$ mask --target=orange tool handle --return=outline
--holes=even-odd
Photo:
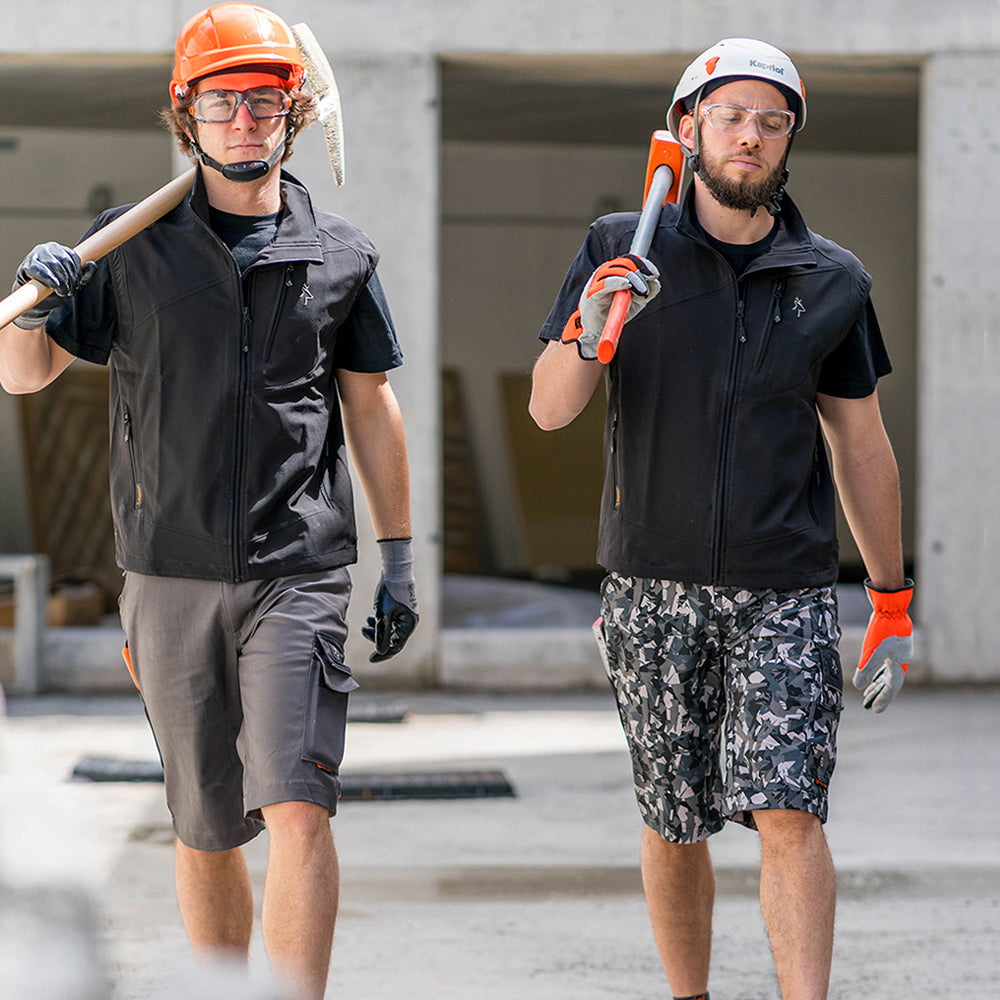
[[[642,210],[629,250],[630,254],[646,256],[663,206],[677,201],[684,162],[684,149],[665,129],[653,132],[647,164]],[[614,357],[625,321],[631,293],[624,289],[615,293],[597,349],[598,360],[607,365]]]
[[[614,357],[625,321],[632,293],[626,289],[621,289],[615,293],[601,337],[598,343],[597,352],[598,360],[603,364],[608,364]]]
[[[675,186],[675,173],[671,166],[661,163],[654,171],[636,231],[628,253],[643,256],[648,250],[664,201]],[[597,348],[598,361],[607,365],[614,357],[625,321],[631,297],[629,290],[623,289],[615,293]]]
[[[100,259],[156,221],[179,204],[190,189],[194,178],[195,168],[191,168],[183,174],[175,178],[83,241],[74,248],[83,263]],[[52,293],[51,289],[31,279],[0,301],[0,328],[4,327]]]

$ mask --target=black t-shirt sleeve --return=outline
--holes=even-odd
[[[544,341],[559,340],[566,323],[578,306],[580,296],[587,282],[596,268],[608,258],[597,233],[592,226],[585,241],[568,269],[554,304],[539,333],[539,339]]]
[[[338,333],[334,354],[334,363],[336,368],[362,373],[384,372],[400,366],[403,362],[403,357],[397,338],[388,303],[377,274],[373,274],[359,294],[347,318]]]
[[[818,392],[840,398],[863,398],[870,395],[875,389],[878,379],[890,373],[892,368],[871,299],[869,296],[857,319],[844,339],[823,361],[818,386]]]
[[[117,313],[110,267],[108,257],[98,261],[95,273],[73,298],[53,310],[46,323],[46,331],[58,345],[77,358],[102,365],[108,362],[117,325]],[[84,239],[97,231],[107,220],[103,215],[84,234]]]

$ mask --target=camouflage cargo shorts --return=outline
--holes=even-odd
[[[720,830],[728,818],[753,827],[754,809],[793,809],[811,812],[826,822],[827,790],[835,766],[837,725],[843,706],[843,678],[836,645],[840,636],[833,587],[783,591],[701,586],[610,574],[602,585],[602,622],[594,626],[606,651],[606,664],[632,759],[636,795],[644,823],[670,842],[695,843]]]

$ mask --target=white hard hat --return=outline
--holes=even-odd
[[[701,93],[706,87],[723,83],[735,79],[758,79],[778,87],[786,97],[790,109],[795,115],[794,131],[801,130],[806,120],[805,88],[791,59],[779,49],[762,41],[746,38],[728,38],[720,41],[697,56],[684,72],[674,92],[673,99],[667,114],[667,125],[672,135],[679,141],[679,123],[684,114],[691,110],[687,102]]]

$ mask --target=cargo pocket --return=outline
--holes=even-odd
[[[359,687],[344,659],[344,652],[341,644],[334,636],[316,633],[307,691],[308,704],[304,723],[302,753],[302,759],[337,775],[343,756],[349,692]]]
[[[837,731],[840,715],[843,709],[843,674],[840,657],[836,648],[828,647],[819,650],[821,674],[821,691],[813,717],[811,768],[815,782],[825,789],[831,780],[836,763],[837,751]]]
[[[824,706],[838,713],[843,710],[843,685],[844,681],[841,661],[838,650],[832,647],[825,647],[819,651],[822,673]]]

